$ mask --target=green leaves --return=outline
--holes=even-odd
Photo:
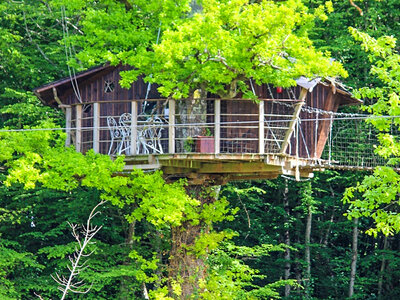
[[[389,167],[380,167],[375,170],[373,175],[367,176],[356,187],[348,188],[344,194],[343,201],[351,205],[347,214],[348,218],[371,217],[374,221],[374,226],[367,230],[367,234],[372,234],[376,237],[379,231],[386,235],[392,235],[400,230],[400,217],[397,213],[393,212],[396,206],[400,205],[399,192],[400,194],[400,175]]]
[[[295,79],[302,75],[312,78],[316,76],[346,76],[346,72],[339,63],[332,61],[322,53],[314,49],[307,35],[315,16],[307,11],[306,7],[299,1],[294,0],[281,3],[266,1],[251,4],[244,0],[230,1],[209,0],[203,2],[203,12],[183,22],[175,28],[164,32],[161,43],[154,46],[154,52],[140,53],[133,60],[133,65],[147,75],[146,80],[159,84],[161,94],[178,98],[186,97],[199,87],[224,98],[235,96],[239,91],[249,95],[247,81],[253,79],[257,84],[268,83],[285,87],[295,85]]]
[[[380,144],[376,149],[377,153],[386,158],[391,158],[390,162],[396,164],[400,153],[400,146],[399,137],[392,134],[392,125],[400,129],[400,118],[390,119],[378,118],[385,115],[396,116],[400,114],[399,102],[400,86],[400,56],[396,49],[396,40],[390,36],[383,36],[376,39],[363,32],[350,28],[351,33],[356,41],[360,42],[362,47],[368,54],[370,60],[373,64],[370,73],[381,81],[384,87],[366,87],[358,91],[361,96],[375,99],[375,103],[365,108],[377,118],[372,117],[367,121],[374,125],[380,132],[378,136]],[[373,176],[366,176],[363,181],[356,186],[347,190],[342,200],[351,204],[348,214],[348,218],[369,217],[374,220],[374,225],[366,232],[375,236],[381,231],[384,235],[392,235],[400,231],[400,217],[397,212],[397,208],[400,204],[398,195],[400,191],[400,179],[399,174],[389,167],[380,167],[375,170]]]

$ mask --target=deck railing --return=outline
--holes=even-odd
[[[67,140],[66,145],[73,144],[78,151],[85,152],[91,149],[99,153],[114,155],[120,154],[129,155],[152,154],[199,153],[209,153],[213,154],[226,153],[289,154],[305,158],[305,152],[301,149],[311,147],[315,141],[315,134],[309,130],[309,137],[303,138],[302,145],[299,141],[299,108],[303,102],[289,99],[263,99],[258,101],[238,99],[175,100],[157,99],[140,100],[101,101],[92,103],[76,104],[66,108]]]
[[[314,160],[316,163],[339,168],[372,168],[386,163],[389,159],[381,157],[374,151],[379,144],[378,133],[373,126],[364,120],[369,116],[338,114],[308,107],[303,102],[286,99],[263,99],[258,102],[240,99],[216,99],[196,100],[198,103],[184,103],[191,100],[176,100],[156,99],[152,100],[102,101],[93,103],[77,104],[66,108],[67,146],[73,144],[78,151],[85,152],[91,149],[99,153],[114,155],[176,154],[183,153],[234,154],[282,154],[294,157]],[[393,125],[389,133],[395,136],[400,136],[397,127]],[[387,122],[398,124],[388,117]],[[194,106],[198,110],[190,110]]]

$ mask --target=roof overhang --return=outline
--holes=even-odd
[[[330,86],[334,94],[340,94],[339,102],[340,100],[339,105],[358,105],[363,103],[363,101],[354,97],[352,93],[348,91],[346,87],[332,78],[328,78],[324,80],[321,78],[309,79],[303,76],[302,76],[296,80],[297,85],[306,89],[310,92],[319,84]]]
[[[52,106],[56,106],[57,102],[55,92],[59,95],[64,95],[68,91],[73,90],[72,82],[76,81],[76,83],[78,86],[90,78],[98,75],[112,70],[116,68],[115,66],[111,66],[107,63],[106,65],[98,66],[75,74],[50,83],[44,85],[34,89],[33,91],[36,95],[44,104]]]

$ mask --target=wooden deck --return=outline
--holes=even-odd
[[[319,128],[314,124],[301,119],[301,107],[306,104],[306,93],[304,89],[298,100],[284,99],[262,99],[257,103],[251,100],[239,99],[228,100],[212,99],[205,100],[202,114],[180,112],[175,101],[163,99],[146,100],[147,104],[142,100],[126,101],[104,101],[74,105],[66,107],[68,137],[66,145],[73,144],[78,151],[85,152],[91,149],[98,153],[114,155],[126,155],[126,172],[135,168],[146,170],[161,170],[169,181],[187,177],[189,184],[202,184],[207,181],[223,183],[228,181],[256,179],[272,179],[282,174],[292,176],[299,180],[302,177],[312,177],[315,170],[321,170],[320,157],[328,137],[329,126]],[[121,139],[112,138],[109,119],[112,119],[118,131],[127,134]],[[129,116],[128,122],[123,123],[122,116]],[[208,132],[210,136],[201,136],[200,132]]]
[[[272,179],[276,178],[280,175],[294,176],[296,179],[313,177],[313,172],[323,170],[322,166],[313,160],[299,158],[297,159],[291,156],[282,154],[206,154],[192,153],[190,154],[167,154],[145,155],[127,156],[125,159],[126,162],[125,171],[129,171],[135,168],[151,171],[156,170],[161,170],[167,180],[172,181],[182,178],[187,178],[189,184],[199,185],[208,182],[212,182],[216,184],[223,184],[229,181],[243,180]]]

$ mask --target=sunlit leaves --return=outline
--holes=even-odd
[[[148,74],[147,80],[161,85],[160,91],[163,95],[177,98],[186,97],[196,89],[201,88],[223,97],[233,97],[240,91],[247,95],[249,91],[246,82],[252,78],[257,84],[270,83],[281,86],[290,86],[295,84],[295,79],[302,75],[309,77],[347,75],[340,64],[330,60],[328,56],[314,49],[307,35],[315,17],[300,1],[290,1],[279,3],[264,1],[253,3],[244,0],[232,1],[222,1],[211,0],[203,2],[203,12],[195,15],[173,29],[164,32],[160,44],[154,46],[154,53],[139,53],[133,65]],[[143,55],[147,56],[142,62]]]

